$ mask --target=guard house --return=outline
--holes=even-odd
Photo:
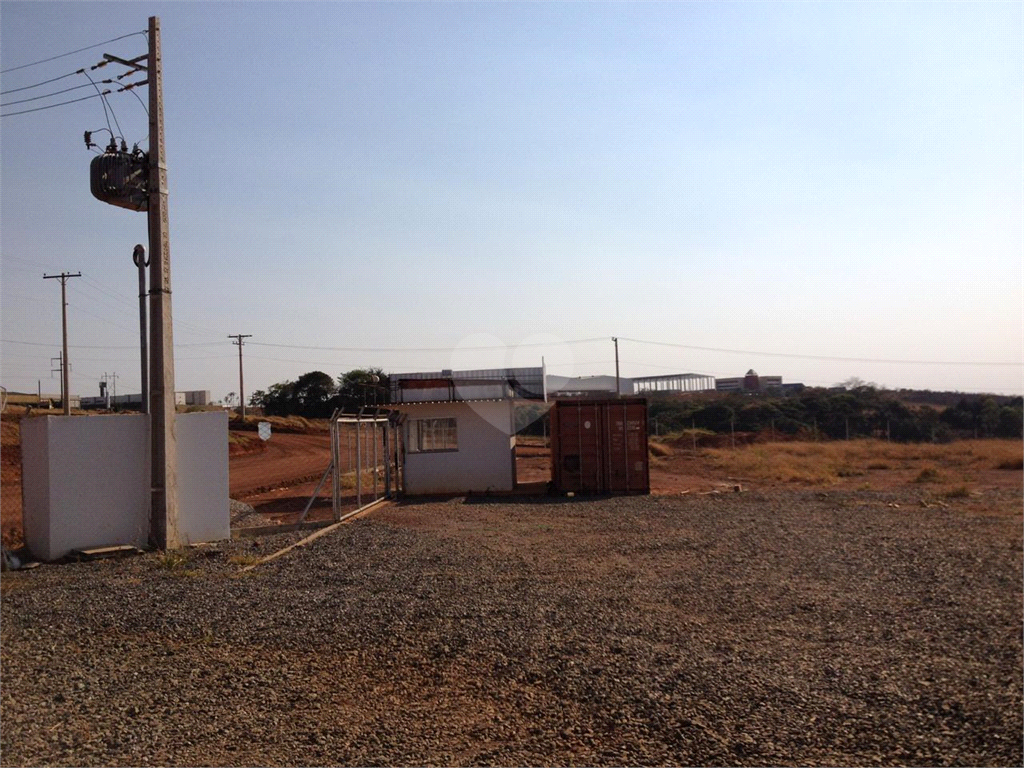
[[[512,493],[516,487],[514,406],[517,400],[542,401],[546,399],[543,367],[390,374],[390,408],[402,413],[403,489],[409,495],[488,493]]]

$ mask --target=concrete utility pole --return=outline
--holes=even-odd
[[[169,234],[162,83],[162,55],[159,17],[149,17],[147,60],[149,100],[149,180],[148,218],[150,265],[150,372],[150,393],[152,484],[151,525],[150,538],[159,549],[175,549],[179,547],[178,528],[179,509],[176,467],[177,463],[175,392]]]
[[[145,71],[146,79],[121,87],[121,92],[146,84],[149,89],[149,146],[147,175],[147,215],[150,263],[149,359],[149,409],[151,432],[151,480],[150,541],[156,548],[173,549],[180,547],[178,528],[179,508],[176,470],[177,460],[175,421],[175,394],[169,233],[162,82],[162,54],[159,17],[153,16],[149,18],[147,53],[128,60],[104,53],[105,62],[115,62],[129,68],[129,72],[119,77]]]
[[[62,401],[63,415],[70,416],[70,398],[67,329],[66,283],[69,278],[80,277],[81,273],[69,273],[63,272],[58,275],[44,275],[44,279],[60,279],[61,283],[62,318],[62,332],[63,342],[61,363],[62,373]]]
[[[620,383],[619,362],[618,345],[618,341],[617,337],[612,337],[612,341],[614,342],[615,350],[615,362],[616,372],[615,376],[616,382],[616,397],[621,397]]]
[[[146,268],[150,266],[150,261],[147,257],[145,246],[138,244],[134,247],[133,256],[133,263],[138,267],[139,298],[141,365],[141,409],[143,413],[149,413],[148,351],[147,338],[147,319],[146,302],[148,297],[146,287]]]
[[[243,373],[243,361],[242,348],[244,345],[244,338],[248,338],[252,336],[251,334],[236,334],[234,335],[228,335],[228,338],[233,338],[237,341],[233,342],[238,347],[239,353],[239,385],[240,413],[243,421],[245,417],[244,378]]]

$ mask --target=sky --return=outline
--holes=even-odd
[[[71,392],[95,396],[105,374],[120,394],[139,391],[138,292],[132,247],[146,241],[146,216],[91,197],[86,130],[103,146],[111,132],[148,148],[144,102],[128,92],[62,104],[95,93],[84,74],[42,83],[98,63],[105,53],[130,59],[146,51],[148,16],[161,18],[176,390],[206,389],[216,400],[238,390],[238,350],[227,336],[251,333],[244,346],[245,394],[317,369],[333,375],[372,365],[391,372],[540,365],[561,376],[614,374],[616,336],[623,377],[691,372],[727,378],[755,371],[820,387],[856,378],[886,387],[1022,394],[1024,387],[1024,6],[1017,2],[461,2],[457,3],[287,2],[58,3],[1,1],[0,10],[0,383],[12,391],[60,391],[53,363],[61,344],[60,282],[42,275],[81,271],[67,282]],[[123,73],[112,66],[92,72],[93,79]]]

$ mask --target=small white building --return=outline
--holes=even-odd
[[[447,371],[390,375],[390,408],[402,413],[403,491],[411,495],[489,493],[512,493],[516,488],[514,407],[517,400],[544,400],[543,368],[517,368],[464,371]]]

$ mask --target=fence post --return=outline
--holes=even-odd
[[[362,410],[361,407],[356,417],[356,433],[355,437],[356,455],[356,508],[361,508],[362,472],[361,441],[362,436],[361,419]]]

